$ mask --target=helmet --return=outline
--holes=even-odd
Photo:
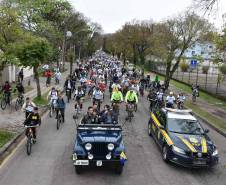
[[[168,94],[173,95],[173,92],[172,91]]]

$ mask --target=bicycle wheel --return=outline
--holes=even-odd
[[[50,105],[49,116],[50,117],[52,117],[52,107]]]
[[[27,140],[27,155],[29,156],[31,154],[32,142],[30,135]]]
[[[20,106],[20,102],[19,99],[17,99],[15,105],[15,110],[17,111],[18,110]]]
[[[58,116],[57,121],[57,130],[59,130],[60,120],[60,116]]]
[[[1,104],[2,111],[3,110],[5,110],[7,103],[5,99],[2,99]]]
[[[132,120],[132,112],[130,110],[128,113],[128,121],[131,122]]]

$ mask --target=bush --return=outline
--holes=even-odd
[[[208,66],[202,66],[202,70],[203,74],[207,74],[209,70],[210,67]]]
[[[185,63],[187,62],[182,62],[180,65],[181,71],[183,72],[187,72],[189,68],[189,64]]]
[[[225,75],[226,73],[226,64],[225,64],[221,66],[220,69],[221,73]]]

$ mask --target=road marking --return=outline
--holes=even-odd
[[[0,168],[1,170],[4,166],[12,157],[16,152],[21,145],[25,142],[26,138],[25,136],[25,138],[21,140],[18,144],[12,151],[5,159],[3,159],[2,163],[0,164]]]

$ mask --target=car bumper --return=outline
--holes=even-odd
[[[208,158],[198,158],[187,156],[188,155],[179,154],[173,151],[171,151],[169,157],[170,155],[169,160],[174,163],[181,166],[191,168],[199,168],[212,167],[218,164],[219,158],[218,156],[212,156]]]

